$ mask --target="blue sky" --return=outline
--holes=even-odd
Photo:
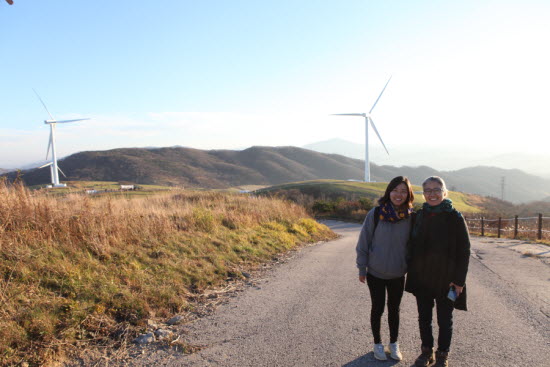
[[[367,112],[390,74],[392,81],[372,115],[390,152],[421,148],[435,154],[441,149],[455,149],[459,160],[462,150],[486,155],[522,151],[550,155],[548,136],[550,123],[546,107],[550,93],[550,52],[547,45],[550,38],[550,3],[546,1],[373,1],[361,0],[248,1],[126,0],[108,1],[14,0],[13,6],[0,2],[0,43],[3,57],[0,85],[0,167],[9,168],[44,160],[49,130],[42,122],[48,116],[31,89],[36,89],[56,119],[91,117],[90,121],[57,126],[57,146],[60,157],[79,151],[132,147],[181,145],[203,149],[237,149],[255,145],[302,145],[335,137],[359,143],[365,138],[361,119],[328,116],[332,113]],[[380,144],[370,135],[376,162]],[[429,156],[417,164],[429,164]]]

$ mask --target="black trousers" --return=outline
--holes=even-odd
[[[372,303],[370,321],[375,344],[381,343],[381,337],[380,333],[381,323],[381,318],[384,311],[386,291],[387,289],[388,299],[387,303],[388,309],[388,320],[390,335],[390,343],[397,343],[399,328],[399,317],[400,305],[404,289],[405,277],[390,279],[380,279],[367,272],[367,282],[369,289]]]
[[[423,347],[433,348],[434,344],[434,339],[432,333],[432,315],[435,302],[436,305],[437,319],[439,329],[438,340],[438,350],[440,351],[449,352],[452,337],[453,317],[452,313],[454,308],[452,301],[451,301],[445,297],[435,298],[417,295],[416,298],[419,317],[419,326],[421,339]]]

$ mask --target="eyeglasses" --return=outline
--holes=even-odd
[[[427,189],[423,191],[424,196],[425,195],[429,195],[433,193],[434,194],[440,194],[444,191],[440,188],[435,188],[437,189]]]

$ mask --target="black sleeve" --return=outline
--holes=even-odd
[[[457,228],[456,237],[457,235],[455,252],[456,264],[455,273],[452,282],[462,287],[465,283],[469,265],[470,251],[470,242],[469,235],[465,219],[462,215],[458,213],[456,220],[456,230]]]
[[[414,226],[416,225],[417,215],[416,211],[411,214],[410,230],[408,240],[406,246],[406,262],[408,266],[410,266],[412,257],[413,257],[414,246],[413,241],[412,234],[414,230]]]

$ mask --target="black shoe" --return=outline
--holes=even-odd
[[[435,353],[436,362],[433,367],[448,367],[448,352],[439,351],[439,350]]]
[[[417,358],[414,365],[417,367],[426,367],[430,365],[430,364],[434,362],[434,357],[433,348],[423,347],[421,348],[422,352],[421,355]]]

